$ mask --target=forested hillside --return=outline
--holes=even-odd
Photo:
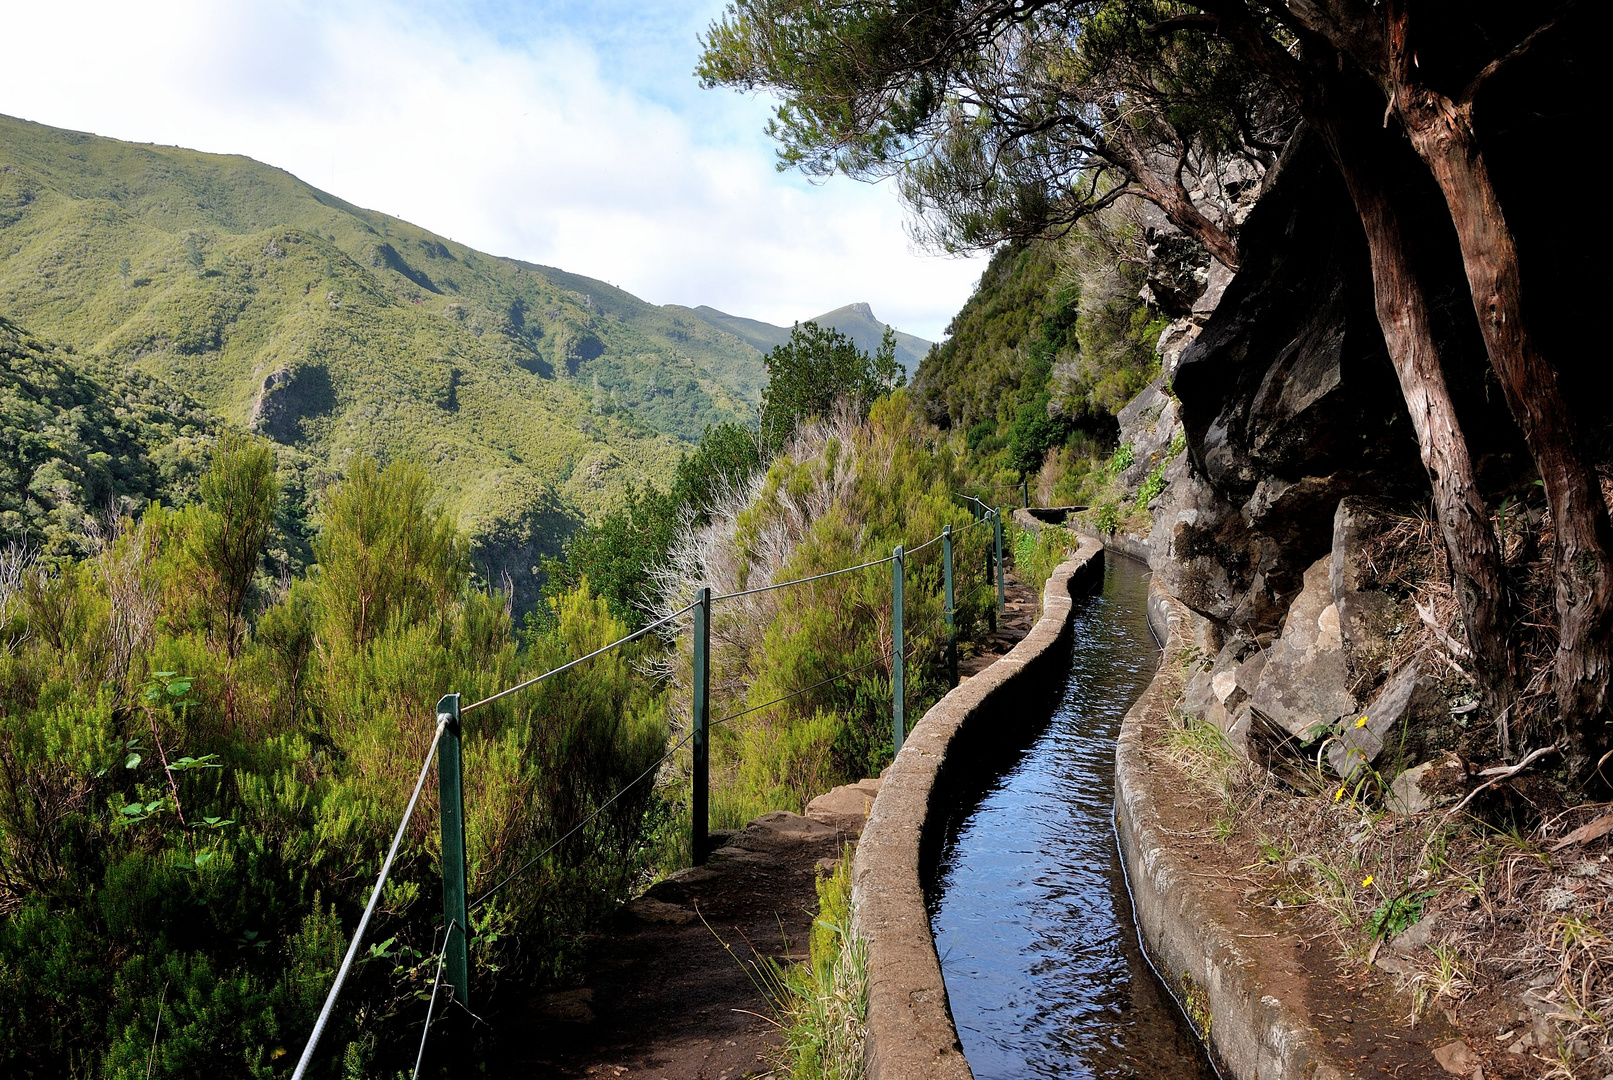
[[[399,342],[429,346],[443,364],[460,358],[480,367],[502,360],[541,378],[578,377],[594,410],[629,409],[654,430],[694,439],[706,423],[734,417],[759,394],[760,356],[747,345],[593,279],[480,253],[387,215],[356,207],[252,159],[121,142],[7,118],[0,121],[0,302],[13,318],[81,349],[99,348],[114,359],[138,360],[147,370],[183,376],[233,420],[249,420],[272,361],[294,360],[321,323],[347,324],[364,313],[395,325]],[[420,327],[401,317],[410,307],[446,325],[417,343]],[[288,258],[300,272],[288,274],[270,269]],[[374,348],[358,336],[348,347]],[[323,317],[310,320],[303,299]]]
[[[704,309],[659,307],[600,281],[552,268],[484,254],[387,215],[359,208],[253,159],[126,143],[0,116],[0,310],[33,334],[88,357],[95,368],[166,380],[205,408],[296,451],[280,455],[293,501],[335,476],[355,453],[419,460],[442,489],[449,511],[470,532],[478,570],[495,581],[508,572],[523,601],[535,585],[530,569],[581,522],[620,504],[628,485],[668,481],[680,450],[710,425],[749,421],[763,391],[763,352],[789,337],[789,330]],[[883,328],[863,304],[837,310],[859,344],[872,352]],[[929,343],[899,334],[899,348],[915,357]]]
[[[995,253],[974,293],[948,327],[947,341],[930,349],[913,383],[930,421],[942,427],[962,429],[980,476],[992,476],[1005,489],[1033,476],[1042,484],[1042,501],[1072,502],[1092,496],[1101,477],[1087,478],[1115,447],[1117,412],[1161,372],[1154,346],[1169,320],[1145,298],[1147,256],[1135,217],[1117,208],[1063,238],[1005,245]]]
[[[126,512],[146,500],[192,492],[204,444],[220,425],[197,403],[158,380],[133,372],[98,371],[82,357],[36,339],[0,314],[0,534],[16,539],[27,537],[51,556],[84,555],[87,531],[97,527],[94,520]]]
[[[271,437],[328,479],[358,453],[418,460],[440,486],[448,510],[470,534],[479,570],[496,580],[505,572],[522,588],[541,554],[552,553],[577,521],[619,501],[625,485],[669,477],[681,440],[695,438],[707,424],[746,416],[760,392],[761,355],[738,339],[592,280],[478,253],[391,217],[357,208],[251,159],[131,144],[0,118],[0,310],[32,334],[88,357],[96,368],[163,380],[227,420]]]

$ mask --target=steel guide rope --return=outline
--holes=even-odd
[[[516,685],[482,699],[460,709],[461,717],[471,711],[527,688],[625,644],[642,638],[657,629],[675,620],[697,605],[691,604],[600,648]]]
[[[415,785],[362,916],[291,1080],[302,1080],[335,1006],[385,885],[408,824],[412,818],[449,718],[440,718]],[[692,728],[657,760],[560,837],[479,896],[469,907],[474,912],[497,892],[581,831],[624,795],[654,773],[695,735]],[[694,602],[594,651],[459,709],[460,716],[544,681],[614,649],[640,639],[688,613],[698,605]],[[895,654],[889,648],[873,660],[767,702],[740,710],[709,723],[710,728],[785,702],[883,663]],[[892,563],[894,555],[800,579],[710,597],[712,602],[760,594]],[[434,1011],[450,936],[458,924],[451,921],[445,934],[414,1072],[418,1077]],[[915,554],[945,538],[943,532],[917,546],[903,551],[904,556]],[[987,516],[950,533],[955,538],[991,519]],[[917,652],[917,641],[903,651],[904,661]],[[973,496],[961,496],[983,507],[989,516],[995,512]]]
[[[431,995],[413,1073],[412,1080],[418,1079],[431,1026],[435,1004],[440,986],[451,934],[458,923],[450,920],[448,931],[444,936],[443,946],[438,955],[438,962]]]
[[[293,1075],[293,1080],[302,1080],[325,1028],[376,906],[380,898],[405,831],[416,807],[448,720],[446,715],[439,720],[415,786],[384,861],[375,886],[314,1027]]]

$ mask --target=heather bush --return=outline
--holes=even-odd
[[[20,1076],[199,1077],[284,1075],[301,1050],[431,741],[437,698],[454,689],[468,702],[618,638],[628,629],[583,582],[557,596],[546,628],[517,637],[505,596],[473,586],[465,541],[418,467],[358,459],[321,502],[315,566],[305,578],[275,582],[260,561],[278,505],[273,458],[265,444],[239,435],[217,443],[195,503],[174,510],[156,505],[101,532],[86,558],[49,560],[14,546],[0,560],[0,1072]],[[510,880],[472,915],[475,992],[483,1009],[497,1007],[501,980],[560,977],[576,964],[585,937],[633,885],[646,862],[656,788],[647,782],[606,807],[609,796],[653,765],[666,747],[665,694],[644,674],[649,644],[618,652],[467,716],[464,748],[471,894]],[[390,1074],[410,1062],[441,937],[436,786],[429,783],[312,1076]],[[602,809],[574,838],[546,852],[566,831]]]
[[[980,632],[993,597],[984,570],[988,528],[971,528],[972,515],[955,496],[967,480],[949,441],[923,420],[908,392],[898,391],[876,402],[864,423],[846,409],[804,424],[766,471],[716,509],[708,525],[683,529],[658,577],[662,611],[681,609],[702,584],[721,594],[817,575],[889,556],[896,545],[917,546],[951,525],[955,533],[959,634],[967,642]],[[715,720],[746,712],[715,727],[711,747],[713,827],[733,827],[768,809],[801,810],[807,800],[835,785],[878,773],[892,756],[892,568],[884,564],[798,586],[715,603],[712,625],[712,715]],[[941,551],[938,543],[907,557],[905,567],[906,715],[909,728],[946,689]],[[686,639],[669,655],[679,714],[687,718],[688,648]]]

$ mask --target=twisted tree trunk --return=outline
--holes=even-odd
[[[1392,98],[1411,141],[1439,185],[1456,229],[1471,295],[1490,361],[1537,465],[1552,514],[1555,536],[1555,598],[1560,633],[1552,688],[1571,743],[1567,758],[1571,771],[1584,776],[1607,741],[1606,715],[1613,664],[1613,528],[1596,472],[1589,463],[1554,366],[1541,354],[1524,318],[1518,250],[1473,128],[1471,91],[1458,102],[1419,83],[1406,42],[1405,10],[1391,8],[1389,47]]]
[[[1498,711],[1507,707],[1515,690],[1516,667],[1509,639],[1509,606],[1496,535],[1475,478],[1469,451],[1445,379],[1424,290],[1411,263],[1399,216],[1375,171],[1351,153],[1334,152],[1366,232],[1372,264],[1376,312],[1418,440],[1422,461],[1428,472],[1441,531],[1450,560],[1454,586],[1478,677]],[[1334,129],[1327,140],[1335,146],[1339,133]]]
[[[1252,18],[1245,0],[1198,0],[1198,6],[1218,19],[1218,30],[1289,95],[1323,138],[1348,187],[1366,233],[1373,276],[1376,313],[1418,438],[1421,459],[1428,473],[1468,645],[1475,659],[1475,675],[1497,713],[1509,708],[1516,689],[1516,666],[1509,638],[1509,602],[1496,535],[1476,480],[1466,441],[1445,378],[1429,308],[1389,186],[1396,152],[1363,99],[1343,75],[1337,55],[1323,39],[1309,41],[1310,60],[1302,65]]]

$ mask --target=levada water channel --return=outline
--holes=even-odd
[[[1156,672],[1160,655],[1146,623],[1147,572],[1139,563],[1111,553],[1106,559],[1102,590],[1076,600],[1068,677],[1054,701],[1050,719],[1038,724],[959,816],[945,841],[927,896],[933,931],[962,1048],[977,1080],[1060,1077],[1214,1078],[1215,1072],[1182,1014],[1140,950],[1112,822],[1115,743],[1123,717]]]

